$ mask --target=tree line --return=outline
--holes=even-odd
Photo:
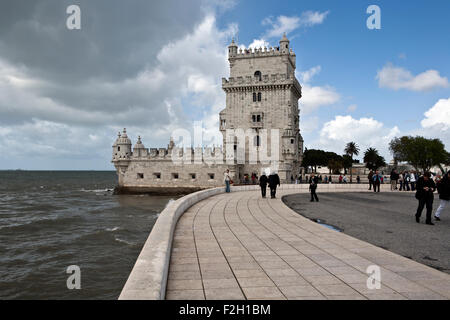
[[[444,172],[442,165],[450,166],[450,153],[445,150],[445,146],[440,139],[429,139],[419,136],[415,137],[409,136],[405,136],[392,139],[389,144],[389,148],[394,158],[395,165],[399,162],[406,162],[412,165],[418,171],[428,171],[435,166],[439,166],[442,172]],[[317,172],[317,166],[325,166],[329,168],[330,173],[338,174],[342,168],[346,174],[351,167],[353,163],[359,163],[358,159],[353,161],[353,157],[359,155],[360,150],[358,146],[355,142],[348,142],[344,150],[344,154],[340,155],[334,152],[330,152],[316,149],[305,149],[302,164],[305,169],[311,168],[311,171]],[[376,170],[387,165],[386,160],[379,153],[377,149],[370,147],[364,151],[363,160],[367,169]]]

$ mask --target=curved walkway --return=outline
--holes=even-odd
[[[299,190],[278,190],[277,199],[262,199],[258,191],[235,192],[213,196],[195,204],[182,215],[176,226],[174,237],[167,284],[166,299],[388,299],[450,299],[450,275],[444,273],[367,243],[327,228],[302,217],[286,206],[279,198]],[[367,289],[367,266],[378,265],[381,271],[381,289]]]

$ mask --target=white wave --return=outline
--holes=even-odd
[[[134,245],[134,243],[127,241],[123,239],[121,239],[117,237],[115,237],[115,240],[119,242],[124,243],[128,245],[132,245],[130,246]]]
[[[119,229],[119,227],[115,227],[111,228],[106,228],[105,230],[109,232],[111,232],[115,231]]]

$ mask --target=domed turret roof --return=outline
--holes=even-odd
[[[233,37],[231,44],[230,43],[229,47],[237,47],[237,45],[234,40],[234,39]]]
[[[144,145],[142,144],[141,137],[139,136],[137,141],[134,147],[134,149],[145,149]]]
[[[126,128],[125,127],[122,134],[119,133],[118,137],[115,144],[126,144],[130,145],[132,144],[130,139],[128,137],[126,132]]]

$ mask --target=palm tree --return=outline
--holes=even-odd
[[[344,150],[344,151],[347,155],[351,157],[351,158],[353,164],[353,155],[359,155],[359,150],[360,152],[359,146],[354,142],[348,142],[346,146]],[[350,182],[352,182],[352,168],[350,168]]]
[[[378,150],[374,148],[368,148],[364,153],[364,157],[363,161],[366,163],[366,167],[372,170],[376,170],[380,167],[382,167],[386,165],[385,159],[381,156],[379,154]]]

